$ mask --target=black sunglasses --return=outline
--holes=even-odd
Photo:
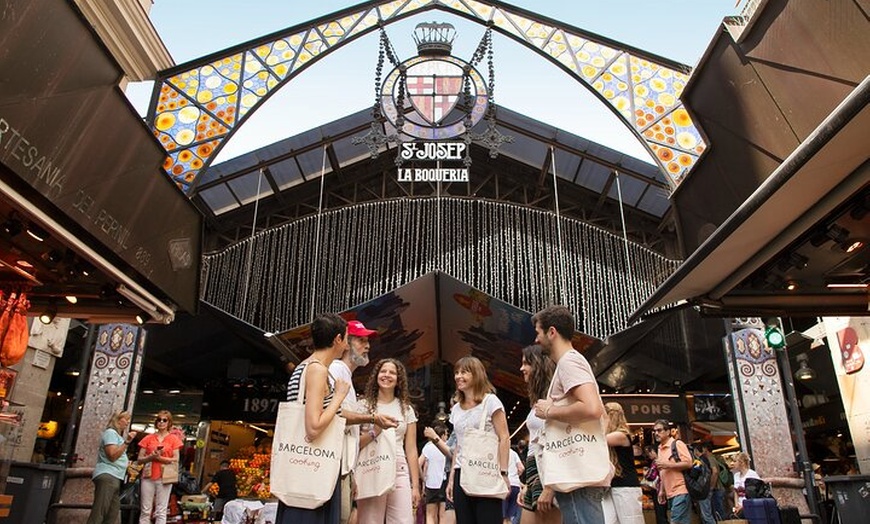
[[[156,422],[169,422],[169,419],[167,418],[158,418],[157,417]]]

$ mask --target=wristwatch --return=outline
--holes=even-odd
[[[506,477],[508,476],[508,471],[501,470],[503,471],[500,472],[501,476]]]

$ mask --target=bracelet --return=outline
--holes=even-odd
[[[375,414],[373,413],[371,413],[371,416],[370,423],[374,425],[375,423]]]
[[[552,405],[551,404],[544,412],[544,419],[548,419],[548,415],[550,410],[552,407]]]
[[[371,439],[374,440],[377,438],[374,429],[370,429],[368,433]]]

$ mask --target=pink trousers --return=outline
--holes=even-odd
[[[416,521],[412,506],[412,496],[408,464],[404,456],[396,456],[396,489],[382,496],[357,500],[358,518],[358,524],[412,524]]]

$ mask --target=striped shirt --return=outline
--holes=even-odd
[[[295,401],[299,398],[300,381],[305,368],[311,361],[300,364],[294,371],[288,383],[287,392],[287,401]],[[331,402],[334,395],[334,387],[328,380],[328,387],[329,391],[323,400],[323,408],[325,409]]]

